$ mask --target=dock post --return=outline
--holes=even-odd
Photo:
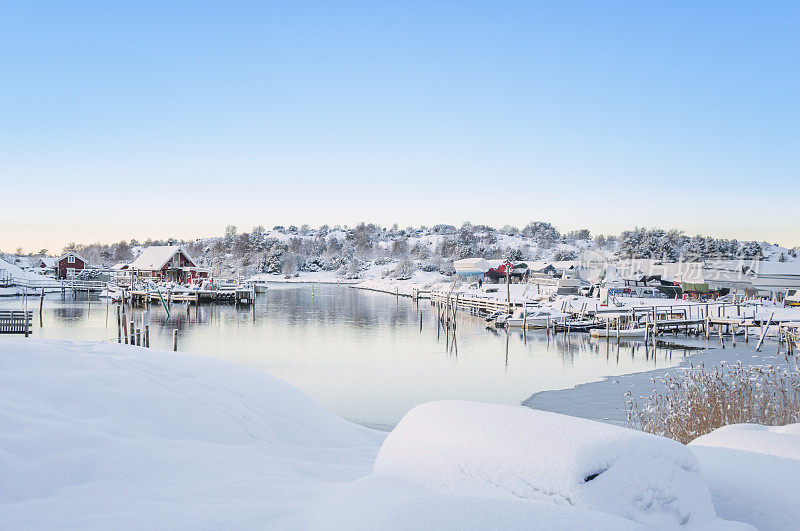
[[[177,341],[178,331],[177,329],[173,329],[172,342],[173,351],[177,351]]]
[[[142,321],[143,337],[143,345],[147,348],[149,348],[149,328],[150,328],[149,324],[150,320],[149,311],[146,310],[142,312],[141,321]]]
[[[118,343],[121,343],[122,336],[121,327],[121,317],[120,308],[118,305],[116,309],[117,333],[118,331]]]

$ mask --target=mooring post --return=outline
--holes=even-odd
[[[177,329],[173,329],[172,343],[173,351],[177,351],[177,343],[178,331]]]
[[[142,312],[142,326],[144,335],[143,339],[143,343],[146,348],[150,348],[149,337],[149,328],[150,330],[149,322],[150,318],[149,311],[146,310]]]

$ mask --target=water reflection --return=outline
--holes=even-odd
[[[440,324],[430,303],[337,286],[274,285],[251,306],[173,304],[168,314],[159,304],[150,306],[151,346],[170,350],[173,329],[177,329],[179,350],[222,358],[264,370],[299,386],[337,414],[367,425],[386,428],[393,426],[413,405],[439,399],[466,399],[517,405],[536,391],[565,388],[610,376],[677,364],[688,351],[627,340],[592,339],[588,334],[548,334],[544,331],[496,330],[479,318],[459,313],[453,327]],[[74,296],[49,295],[45,298],[41,328],[34,329],[34,335],[42,337],[117,341],[116,307],[85,293]],[[0,308],[21,308],[21,298],[0,299]],[[139,320],[142,309],[136,309],[125,318]],[[38,310],[39,299],[28,299],[28,308]]]

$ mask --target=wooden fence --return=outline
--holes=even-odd
[[[30,310],[0,310],[0,334],[24,334],[27,338],[31,332],[31,325],[33,312]]]

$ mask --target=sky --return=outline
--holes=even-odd
[[[564,231],[582,228],[607,235],[637,226],[681,229],[688,233],[800,246],[800,214],[797,190],[800,173],[800,2],[353,2],[31,2],[0,0],[0,251],[47,249],[56,254],[66,243],[220,235],[230,223],[245,231],[255,226],[375,223],[385,226],[472,222],[500,226],[544,219]]]

